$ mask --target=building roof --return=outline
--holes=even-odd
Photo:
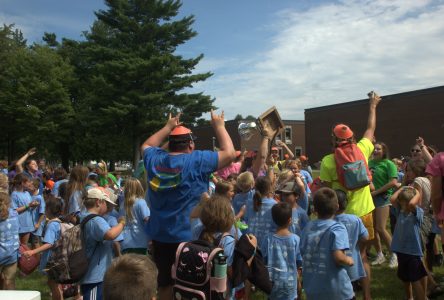
[[[401,101],[407,97],[411,97],[421,95],[433,94],[437,93],[444,92],[444,86],[435,87],[424,89],[406,92],[394,94],[383,96],[381,96],[382,100],[387,101],[387,100],[392,101],[397,100]],[[339,108],[342,106],[348,106],[348,107],[357,105],[361,105],[365,102],[368,102],[368,99],[361,99],[363,100],[358,100],[347,102],[340,103],[329,105],[311,108],[305,109],[305,112],[321,111],[325,110],[329,110],[333,108]]]

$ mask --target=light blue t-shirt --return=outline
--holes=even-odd
[[[77,214],[81,212],[82,211],[86,213],[86,211],[84,207],[82,202],[83,192],[77,190],[70,196],[68,204],[68,214]]]
[[[310,221],[302,232],[301,239],[300,249],[303,259],[303,272],[304,288],[308,300],[314,299],[319,300],[337,300],[352,299],[354,294],[350,279],[348,275],[345,267],[337,265],[333,257],[334,250],[349,250],[349,243],[347,231],[344,225],[331,219],[317,219],[319,220]]]
[[[38,223],[40,216],[45,214],[45,211],[46,205],[42,195],[35,195],[33,196],[32,197],[32,201],[38,201],[39,205],[32,210],[32,214],[33,222],[34,225]],[[42,236],[43,229],[45,225],[45,218],[44,218],[40,225],[39,229],[35,230],[32,234],[40,237]]]
[[[12,208],[9,208],[9,216],[7,219],[0,221],[0,265],[8,265],[16,262],[18,258],[18,250],[20,245],[19,240],[19,216],[16,210]]]
[[[293,208],[292,211],[292,221],[289,227],[290,232],[294,233],[300,237],[303,229],[304,229],[306,225],[309,221],[309,218],[305,210],[298,206],[297,208]]]
[[[35,230],[33,221],[33,217],[32,217],[34,209],[30,208],[19,214],[19,233],[27,233],[32,232]],[[32,198],[29,192],[25,191],[21,192],[17,191],[13,191],[11,195],[11,208],[16,209],[28,205],[32,202]]]
[[[398,209],[397,221],[394,232],[392,240],[391,248],[393,252],[406,254],[416,256],[423,256],[422,246],[420,234],[420,228],[424,215],[424,211],[417,205],[415,213],[405,213],[399,210]]]
[[[53,221],[48,223],[45,229],[44,235],[43,238],[43,243],[54,245],[54,243],[60,239],[61,231],[61,227],[60,222],[56,221]],[[43,270],[45,269],[49,258],[51,254],[51,249],[48,249],[42,253],[40,263],[39,270],[40,272],[44,272]]]
[[[289,300],[297,299],[297,267],[302,265],[302,258],[299,247],[300,242],[300,238],[293,233],[287,236],[282,236],[275,234],[269,234],[265,240],[264,238],[263,253],[271,280],[273,283],[273,287],[270,295],[270,299]]]
[[[203,192],[208,192],[209,175],[217,170],[218,162],[218,153],[210,151],[197,151],[176,155],[171,155],[166,151],[157,147],[149,147],[144,150],[143,157],[145,167],[147,171],[148,181],[148,196],[150,205],[151,215],[148,228],[150,236],[153,240],[168,243],[174,243],[191,240],[191,229],[189,217],[192,209],[197,205]]]
[[[81,280],[81,284],[86,284],[99,283],[103,281],[106,270],[111,264],[113,256],[112,241],[104,240],[104,236],[109,229],[112,229],[103,217],[97,216],[86,222],[84,233],[85,237],[86,253],[89,263],[89,267],[87,273]],[[91,213],[88,213],[81,217],[82,220]]]
[[[51,194],[55,196],[55,197],[59,197],[60,196],[59,193],[59,188],[61,184],[66,182],[67,184],[68,180],[69,179],[63,179],[59,180],[55,182],[51,191]]]
[[[343,224],[346,228],[348,234],[349,240],[349,250],[346,251],[346,254],[352,258],[354,262],[354,266],[347,266],[346,269],[351,281],[355,281],[360,279],[366,277],[366,275],[359,249],[358,241],[363,238],[368,237],[368,232],[363,223],[361,219],[354,215],[348,214],[340,214],[335,217],[335,220]]]
[[[150,217],[150,211],[145,200],[146,199],[136,199],[133,205],[132,212],[133,218],[132,220],[126,217],[126,223],[123,232],[123,240],[121,243],[122,250],[130,248],[134,248],[147,249],[148,247],[149,238],[144,230],[146,222],[145,220]],[[121,216],[126,216],[125,207],[123,202],[120,207],[119,214]]]
[[[312,177],[308,171],[302,169],[301,168],[300,173],[303,177],[304,181],[304,183],[306,191],[307,194],[311,194],[311,191],[309,186],[313,181]]]
[[[246,218],[248,225],[247,232],[254,235],[257,239],[259,249],[262,250],[263,241],[269,233],[274,233],[277,227],[272,218],[271,211],[272,207],[277,203],[274,199],[270,198],[262,198],[262,204],[257,212],[254,210],[253,199],[249,200],[246,207]]]
[[[253,199],[254,193],[255,193],[254,189],[251,190],[245,193],[239,193],[235,195],[232,201],[232,205],[234,209],[235,214],[236,216],[239,212],[242,206],[246,205],[247,201]]]
[[[107,214],[103,215],[103,217],[107,222],[111,228],[117,225],[118,225],[118,223],[117,218],[110,214]],[[115,242],[119,242],[123,241],[123,233],[122,231],[114,240]]]

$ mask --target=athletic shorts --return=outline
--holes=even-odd
[[[164,287],[174,284],[171,275],[171,270],[175,260],[176,255],[176,251],[180,243],[165,243],[153,240],[152,243],[153,255],[153,259],[157,267],[158,271],[158,276],[157,281],[159,287]]]
[[[0,276],[2,276],[7,280],[11,281],[15,279],[16,274],[17,270],[17,262],[7,265],[0,265]]]
[[[360,217],[360,218],[368,232],[368,239],[370,240],[374,239],[375,236],[374,232],[374,228],[372,212],[371,212],[367,214]]]
[[[80,286],[82,295],[83,296],[83,300],[94,300],[103,299],[103,282],[98,282],[100,283],[87,284],[83,284]]]
[[[427,275],[427,271],[426,271],[420,256],[416,256],[407,254],[400,253],[396,253],[398,261],[398,268],[397,275],[400,280],[404,282],[409,282],[413,283],[421,279]]]

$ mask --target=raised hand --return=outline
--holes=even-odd
[[[168,120],[166,126],[169,127],[170,130],[172,130],[177,126],[181,125],[180,119],[181,113],[180,113],[174,117],[172,117],[171,113],[169,113]]]
[[[373,91],[369,92],[368,94],[371,106],[372,105],[377,106],[381,100],[381,98],[378,94]]]
[[[421,149],[424,145],[424,139],[422,137],[418,137],[416,140],[416,143]]]
[[[213,128],[220,127],[224,127],[225,125],[224,115],[224,111],[219,115],[217,115],[212,109],[211,111],[211,123],[213,127]]]

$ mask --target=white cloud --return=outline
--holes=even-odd
[[[241,57],[233,57],[220,60],[205,58],[198,71],[214,70],[215,75],[196,87],[217,98],[216,105],[224,109],[228,118],[234,117],[237,113],[258,115],[272,105],[276,105],[282,117],[286,119],[303,119],[303,111],[307,108],[366,98],[367,91],[374,89],[383,95],[442,85],[444,76],[444,1],[387,0],[371,1],[344,0],[337,3],[318,6],[305,11],[288,10],[277,13],[275,24],[270,24],[276,33],[273,39],[268,41],[268,50],[262,53],[256,53],[245,60]]]

